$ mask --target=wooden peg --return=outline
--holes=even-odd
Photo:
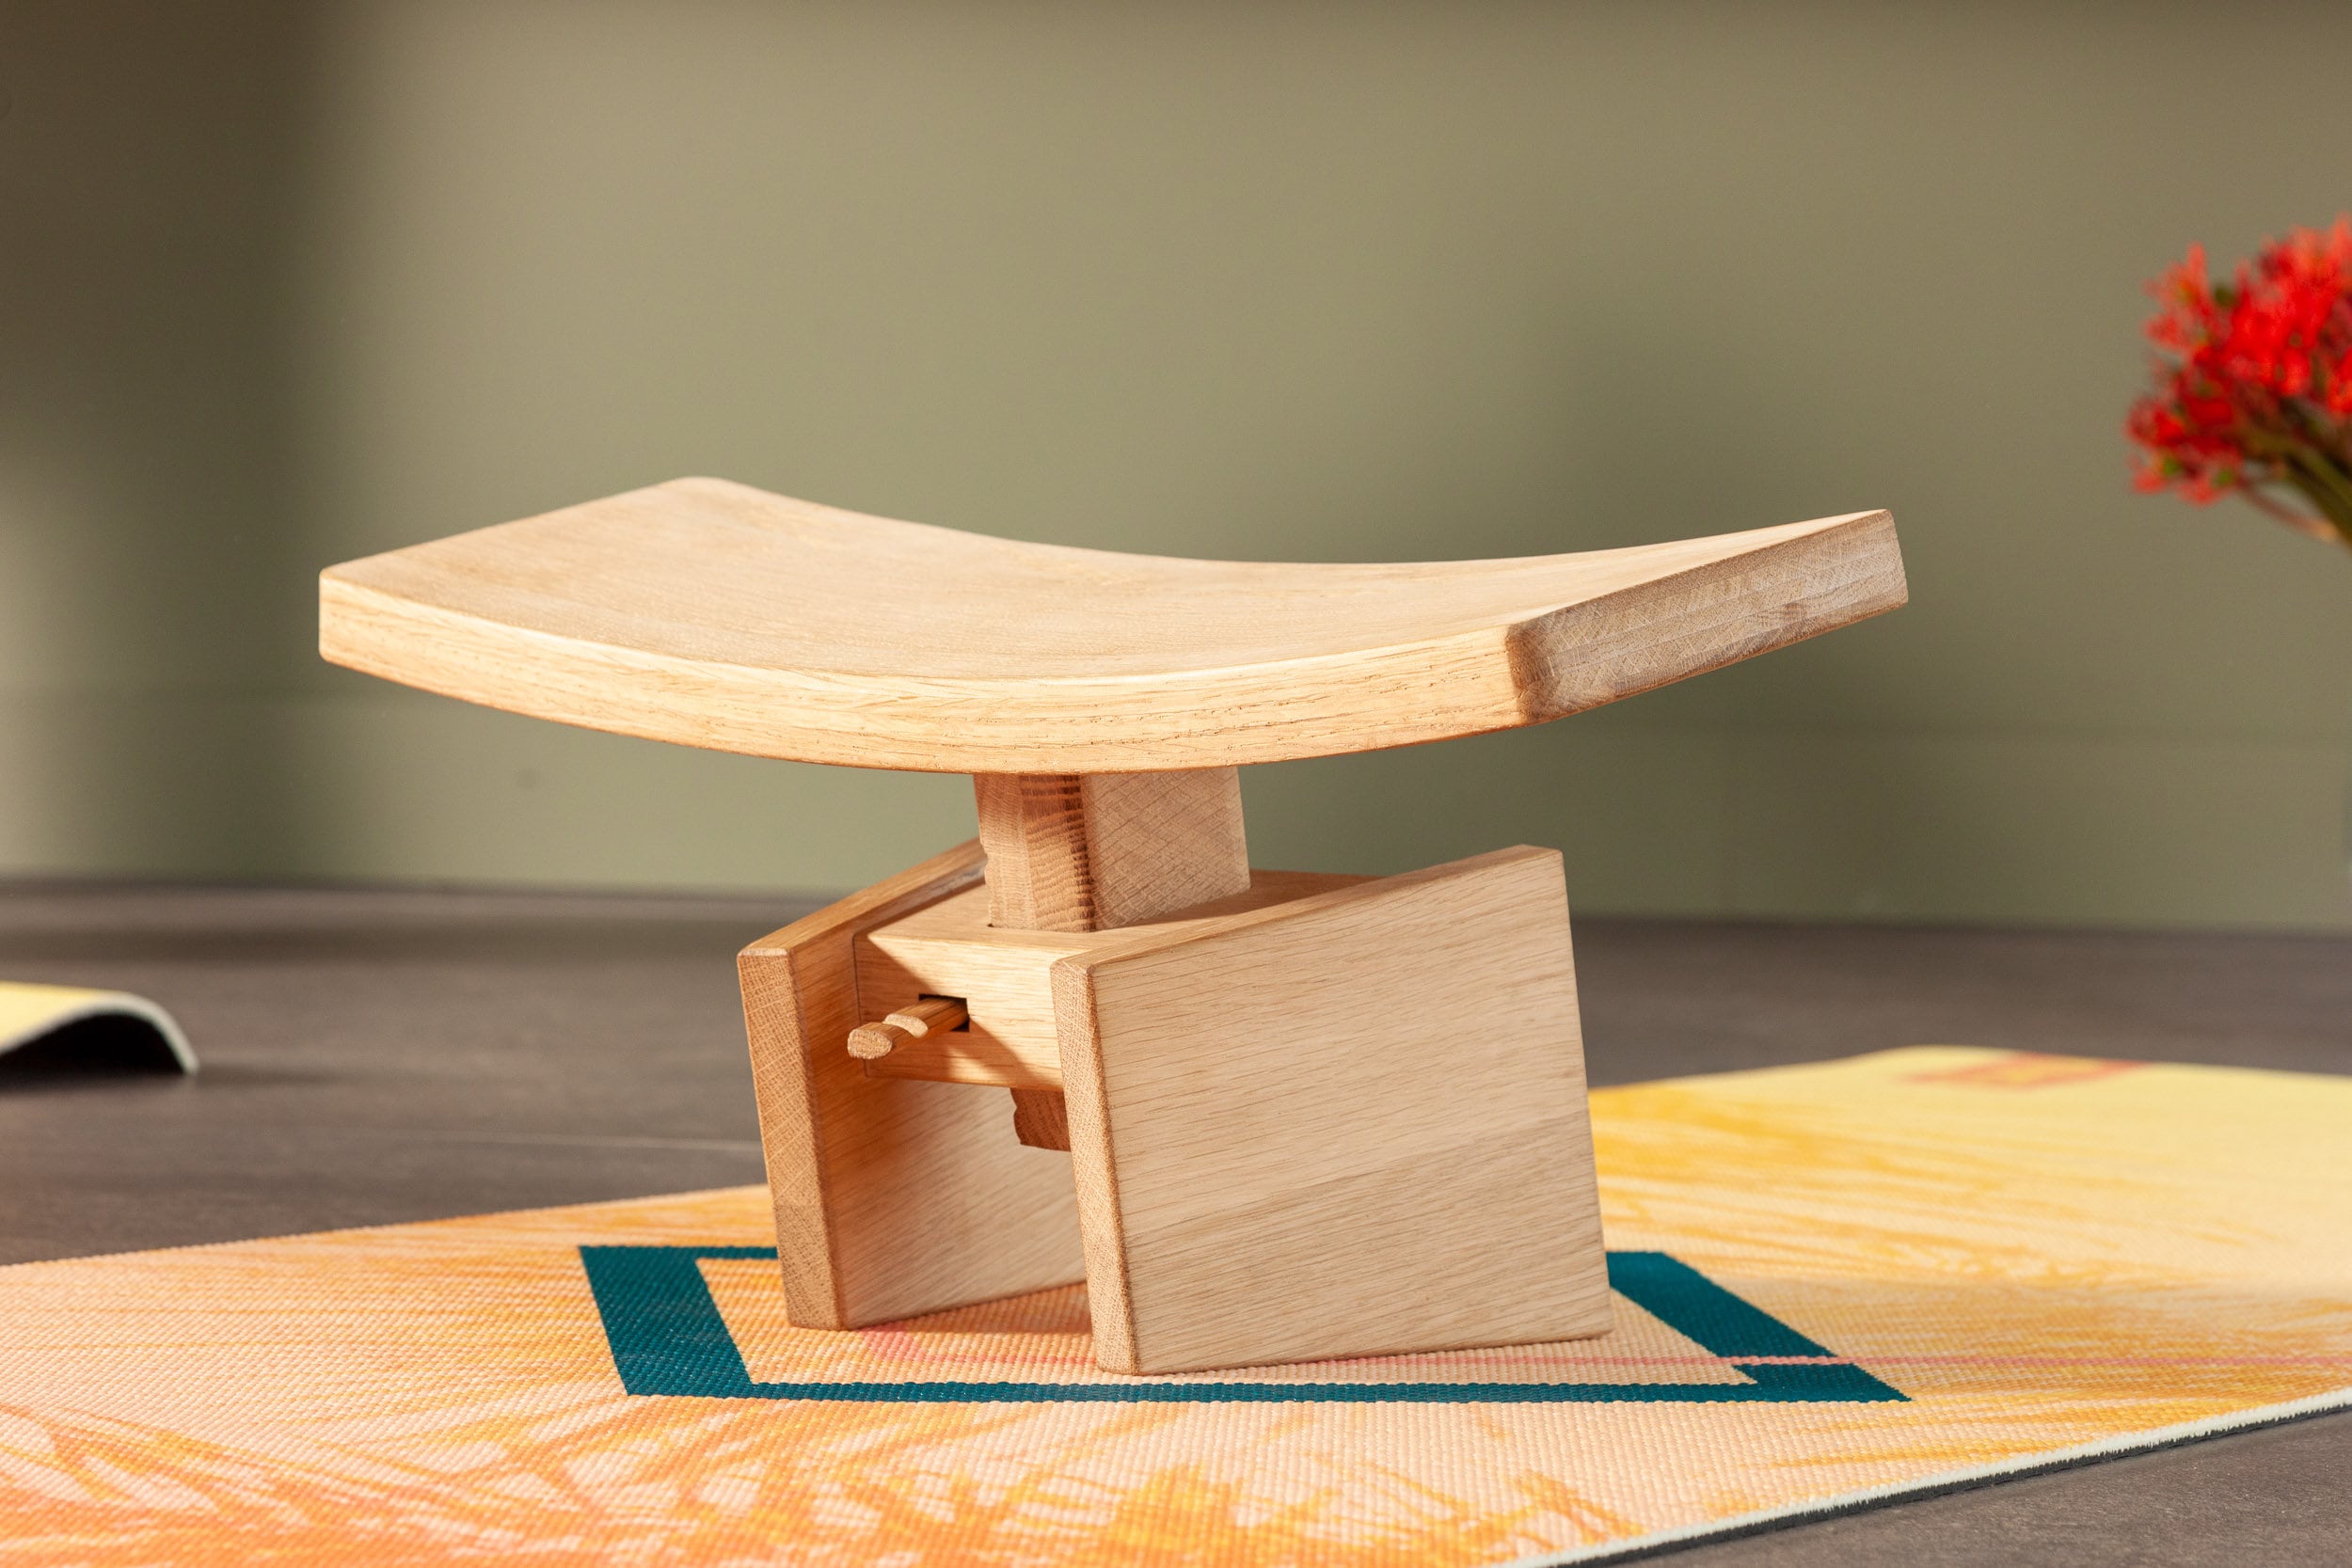
[[[969,1021],[965,1004],[960,998],[924,997],[898,1011],[891,1012],[882,1022],[862,1025],[849,1035],[849,1053],[862,1060],[879,1060],[901,1045],[935,1033],[962,1027]]]

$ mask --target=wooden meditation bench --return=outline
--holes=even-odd
[[[321,579],[321,652],[333,662],[491,706],[654,739],[785,759],[975,775],[979,836],[747,946],[739,965],[787,1308],[796,1325],[850,1328],[1086,1279],[1100,1365],[1129,1374],[1552,1340],[1610,1327],[1561,857],[1522,847],[1378,879],[1249,868],[1236,768],[1442,739],[1557,719],[1898,607],[1906,595],[1892,518],[1879,511],[1650,546],[1513,560],[1398,564],[1281,564],[1152,558],[1023,543],[844,512],[712,479],[687,479],[332,567]]]

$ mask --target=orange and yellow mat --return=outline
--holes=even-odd
[[[0,1269],[0,1565],[223,1564],[1476,1564],[1577,1560],[2352,1404],[2352,1080],[1935,1048],[1597,1091],[1593,1103],[1618,1327],[1601,1339],[1136,1380],[1092,1369],[1080,1286],[852,1333],[798,1330],[786,1323],[762,1191],[740,1189]]]

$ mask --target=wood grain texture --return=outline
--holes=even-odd
[[[1062,1080],[1051,969],[1057,959],[1120,943],[1135,932],[1149,931],[1173,941],[1228,915],[1367,880],[1346,875],[1258,871],[1248,891],[1143,926],[1092,933],[1012,930],[990,924],[990,890],[971,887],[898,918],[864,928],[854,940],[858,991],[866,1022],[878,1021],[923,995],[953,995],[965,1002],[969,1027],[899,1042],[887,1056],[862,1064],[867,1075],[1059,1091]]]
[[[1019,930],[1091,931],[1130,926],[1245,891],[1251,885],[1238,771],[1224,768],[1177,772],[1114,774],[984,774],[974,777],[980,837],[987,856],[992,924]]]
[[[1110,1370],[1157,1373],[1272,1362],[1549,1340],[1605,1333],[1611,1310],[1597,1201],[1565,893],[1557,852],[1518,847],[1205,922],[1178,937],[1149,928],[1055,964],[1068,1115],[1099,1361]]]
[[[1028,1147],[1068,1152],[1071,1147],[1068,1131],[1064,1095],[1057,1091],[1014,1089],[1010,1092],[1014,1106],[1014,1128],[1019,1141]]]
[[[333,662],[494,707],[698,747],[825,763],[967,773],[1110,773],[1216,768],[1419,743],[1535,722],[1616,699],[1896,607],[1906,595],[1892,518],[1881,511],[1634,548],[1497,561],[1365,565],[1184,561],[1029,544],[852,514],[713,479],[686,479],[336,566],[321,578],[321,654]]]
[[[1020,1144],[998,1099],[944,1084],[868,1079],[844,1045],[862,1017],[853,948],[858,933],[966,889],[981,896],[982,854],[976,840],[788,926],[741,950],[739,965],[762,1137],[789,1317],[803,1327],[853,1327],[1073,1281],[1082,1272],[1068,1164]]]

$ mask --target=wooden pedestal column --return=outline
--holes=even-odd
[[[980,841],[987,854],[991,926],[1020,930],[1087,932],[1120,927],[1248,891],[1250,877],[1237,768],[1159,773],[975,775]],[[1013,1088],[1016,1136],[1029,1147],[1068,1151],[1071,1146],[1060,1091]]]
[[[1028,930],[1093,931],[1129,926],[1248,890],[1250,877],[1236,768],[1128,774],[982,774],[975,777],[980,840],[987,853],[992,926]]]

